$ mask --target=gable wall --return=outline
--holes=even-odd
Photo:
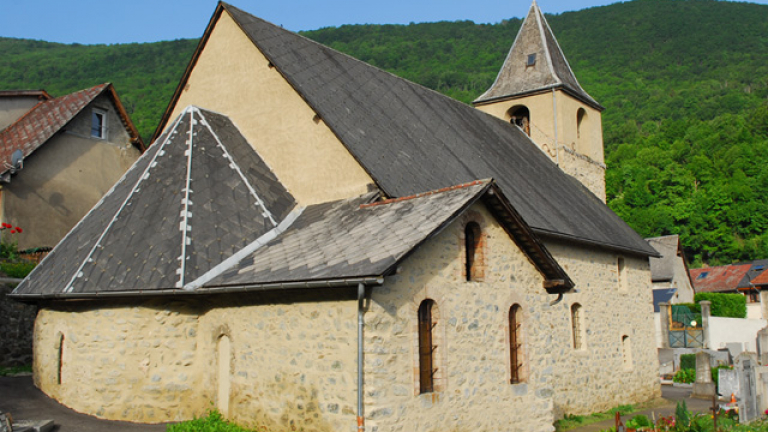
[[[26,113],[39,102],[39,98],[36,96],[19,96],[17,97],[0,97],[0,130],[4,129],[13,123]]]
[[[555,309],[542,306],[552,299],[542,287],[543,278],[515,245],[482,204],[475,204],[470,210],[421,247],[400,266],[396,275],[386,278],[384,286],[372,289],[370,306],[365,316],[366,427],[382,430],[435,431],[499,430],[551,431],[553,419],[552,399],[556,358],[550,355],[552,338],[550,323],[557,320]],[[418,307],[425,298],[434,300],[440,317],[435,329],[436,393],[419,394],[418,345]],[[510,385],[508,315],[510,307],[517,302],[523,309],[524,349],[524,369],[529,376],[524,383]],[[465,224],[470,221],[478,222],[486,236],[483,242],[484,262],[483,282],[465,282],[463,271],[463,238]]]
[[[367,192],[367,186],[374,183],[323,121],[315,118],[315,113],[274,67],[270,68],[268,61],[225,11],[216,24],[191,74],[170,118],[175,119],[189,104],[228,115],[250,143],[302,206],[355,196]]]
[[[91,108],[87,107],[65,127],[66,132],[56,134],[24,161],[24,168],[15,174],[9,184],[3,185],[3,221],[22,228],[24,233],[11,235],[21,249],[46,246],[53,247],[82,218],[115,183],[140,155],[139,150],[129,144],[129,136],[107,96],[101,95],[92,105],[109,108],[109,141],[90,137]]]
[[[563,301],[553,307],[560,312],[560,322],[556,327],[566,333],[558,335],[560,352],[553,346],[552,354],[559,357],[555,367],[556,384],[555,401],[557,415],[568,414],[588,414],[609,409],[618,405],[645,401],[660,396],[650,267],[648,259],[624,256],[627,274],[626,288],[620,287],[617,261],[619,255],[606,251],[549,241],[546,245],[550,252],[574,281],[578,293],[565,295]],[[582,306],[585,350],[574,350],[572,343],[570,309],[575,302]],[[631,365],[624,365],[621,340],[624,335],[630,336],[631,352]]]

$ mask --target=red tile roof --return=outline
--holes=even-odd
[[[50,100],[41,101],[17,121],[0,132],[0,173],[4,173],[9,169],[12,153],[17,149],[21,149],[25,158],[42,145],[70,121],[83,109],[106,89],[112,85],[102,84],[94,87]]]
[[[737,265],[732,265],[694,269],[690,270],[690,275],[694,285],[694,289],[696,293],[705,292],[715,292],[736,291],[739,283],[749,270],[752,264],[739,264]]]
[[[753,285],[757,286],[760,285],[768,285],[768,271],[763,271],[761,274],[756,277],[751,281]]]

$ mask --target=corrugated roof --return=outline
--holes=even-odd
[[[254,43],[333,131],[389,197],[398,197],[486,178],[494,178],[515,208],[536,233],[600,246],[627,252],[655,256],[656,252],[604,204],[575,179],[565,174],[545,156],[525,134],[501,120],[431,90],[398,77],[262,20],[221,2],[212,22],[226,9]],[[171,107],[186,83],[182,79]],[[196,55],[200,53],[208,34],[206,33]]]
[[[144,150],[143,144],[135,129],[123,109],[110,83],[106,83],[50,100],[41,95],[41,101],[23,116],[0,132],[0,174],[7,172],[10,168],[13,152],[19,148],[22,152],[25,159],[27,157],[59,131],[95,99],[105,91],[109,91],[123,122],[140,149]],[[33,91],[34,95],[38,95],[38,91]]]
[[[751,264],[740,264],[738,265],[731,265],[703,268],[690,270],[690,274],[694,287],[695,293],[708,292],[717,292],[736,291],[740,282],[750,269]]]
[[[604,108],[587,93],[579,84],[554,35],[538,5],[534,0],[500,71],[491,88],[473,102],[477,104],[524,95],[555,88],[561,88],[570,94],[597,109],[602,111]],[[535,61],[532,66],[528,61],[530,55],[535,55]]]

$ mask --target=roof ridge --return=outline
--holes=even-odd
[[[478,180],[443,188],[421,193],[403,197],[389,199],[372,203],[359,205],[360,210],[361,209],[380,206],[411,200],[433,195],[466,188],[473,186],[492,183],[493,179],[488,179],[484,180]]]

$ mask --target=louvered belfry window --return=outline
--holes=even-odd
[[[437,347],[433,345],[433,339],[432,334],[435,324],[432,319],[432,310],[434,302],[428,299],[423,301],[420,306],[418,311],[419,331],[419,349],[420,393],[428,393],[434,391],[434,375],[436,371],[434,367],[434,352]]]
[[[510,350],[511,376],[511,383],[513,384],[522,382],[523,377],[522,376],[523,359],[522,352],[522,318],[521,307],[517,304],[510,307],[509,318]]]

